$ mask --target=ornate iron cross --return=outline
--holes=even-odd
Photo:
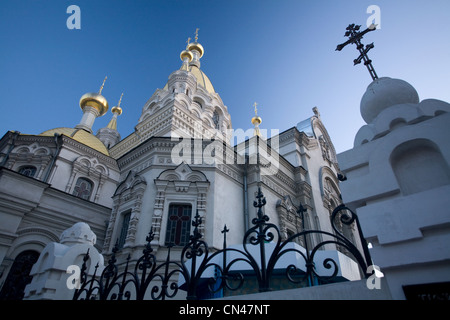
[[[358,51],[360,52],[360,56],[354,60],[354,65],[360,64],[363,59],[365,64],[373,80],[379,79],[372,65],[372,60],[370,60],[367,54],[370,49],[374,48],[374,44],[372,43],[368,45],[364,48],[364,46],[361,42],[361,40],[366,33],[376,30],[376,25],[372,25],[364,31],[360,32],[360,25],[351,24],[345,29],[347,30],[345,34],[346,37],[349,37],[349,40],[337,46],[336,51],[340,51],[349,44],[354,43],[357,47]]]

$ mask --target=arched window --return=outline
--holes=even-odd
[[[18,172],[23,175],[30,177],[34,177],[35,174],[37,169],[35,168],[37,167],[26,165],[28,166],[23,166],[19,168]]]
[[[165,241],[166,245],[184,246],[189,242],[191,221],[191,216],[192,206],[188,204],[170,204],[169,209],[168,220],[166,232],[166,237]]]
[[[431,141],[424,139],[418,139],[406,142],[396,147],[392,153],[390,158],[390,162],[401,191],[403,195],[407,195],[417,193],[434,188],[449,184],[450,182],[450,169],[439,148],[436,144]]]
[[[220,116],[219,118],[219,113],[215,110],[213,114],[213,118],[212,118],[215,128],[215,129],[219,129],[219,122]]]
[[[119,239],[118,240],[118,247],[120,250],[124,246],[126,238],[128,231],[131,215],[131,210],[126,212],[123,215],[122,225]]]
[[[73,191],[73,195],[86,200],[89,200],[92,192],[93,187],[93,183],[89,180],[85,178],[78,178],[78,179],[75,186]]]
[[[27,284],[31,282],[32,278],[29,274],[33,265],[37,261],[39,257],[39,253],[32,250],[28,250],[21,253],[16,257],[10,270],[0,293],[0,300],[19,300],[23,299],[24,295],[24,291]]]
[[[333,203],[331,206],[331,210],[334,210],[335,207],[341,203],[341,196],[338,188],[335,182],[332,181],[329,177],[325,177],[323,185],[324,193],[330,202],[333,201]]]
[[[201,109],[203,109],[203,107],[205,104],[206,103],[197,97],[196,97],[194,98],[193,99],[193,104],[195,104]]]

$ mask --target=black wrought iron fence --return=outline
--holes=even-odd
[[[132,299],[141,300],[146,299],[163,300],[176,297],[180,290],[185,290],[187,299],[200,299],[199,287],[206,288],[212,294],[221,290],[235,291],[242,287],[247,278],[255,279],[260,292],[270,291],[275,270],[280,271],[276,267],[283,257],[292,254],[302,258],[284,268],[285,277],[292,283],[312,285],[329,282],[339,274],[339,263],[329,256],[321,261],[323,267],[329,271],[326,275],[318,274],[315,260],[317,252],[331,244],[345,248],[359,266],[363,275],[367,278],[372,275],[366,272],[372,263],[367,245],[362,233],[357,215],[344,205],[337,206],[331,214],[331,223],[334,233],[320,230],[304,230],[282,241],[279,228],[274,224],[269,222],[269,217],[261,210],[267,203],[259,187],[254,207],[258,208],[256,218],[252,219],[253,226],[244,235],[242,249],[234,247],[227,247],[226,234],[229,230],[224,226],[223,232],[224,238],[222,250],[211,251],[198,229],[202,221],[197,213],[192,222],[194,229],[188,244],[182,248],[179,261],[171,260],[171,249],[169,245],[166,261],[158,263],[151,244],[154,236],[151,230],[146,239],[147,243],[141,257],[136,261],[131,261],[129,256],[120,272],[116,261],[117,245],[112,251],[111,257],[101,273],[97,274],[99,266],[95,266],[95,270],[93,276],[88,276],[86,264],[89,259],[89,252],[85,255],[81,269],[80,288],[76,289],[73,298],[75,300],[85,299],[114,300]],[[361,252],[356,245],[344,235],[336,225],[337,221],[348,226],[355,224],[360,240]],[[323,239],[312,247],[309,239],[312,234],[320,234]],[[302,246],[292,245],[297,238],[301,238]],[[245,264],[247,272],[242,271]],[[304,214],[300,207],[299,214]],[[266,250],[269,245],[271,250]]]

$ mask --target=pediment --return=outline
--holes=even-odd
[[[298,208],[297,207],[293,202],[289,194],[280,199],[278,200],[276,206],[277,208],[281,207],[285,209],[289,212],[293,212],[291,211],[297,212]]]
[[[174,169],[169,169],[164,171],[160,174],[156,180],[177,181],[204,182],[208,182],[208,180],[204,174],[200,171],[196,170],[192,170],[190,166],[184,162],[183,162]]]
[[[83,167],[87,169],[93,168],[93,169],[102,174],[109,175],[109,169],[99,161],[99,159],[94,157],[92,158],[82,155],[75,159],[74,163],[72,164],[76,167]]]
[[[141,184],[146,186],[147,184],[145,178],[133,171],[130,171],[124,181],[121,182],[118,186],[114,195],[114,196],[122,193],[126,190],[136,187]]]

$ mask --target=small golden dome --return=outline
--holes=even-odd
[[[262,123],[262,119],[258,116],[256,116],[252,118],[251,121],[253,125],[259,124],[258,125]]]
[[[116,106],[112,108],[111,111],[113,114],[116,113],[118,114],[116,115],[121,115],[122,113],[122,108],[118,106]]]
[[[193,60],[193,56],[192,52],[191,52],[188,50],[183,50],[180,54],[180,58],[183,62],[185,58],[188,58],[188,62],[191,62]]]
[[[204,49],[202,45],[196,42],[195,42],[188,44],[187,49],[187,50],[192,51],[194,51],[195,50],[199,52],[199,58],[201,58],[202,57],[204,53]]]
[[[86,93],[81,97],[80,102],[80,106],[83,111],[86,106],[89,106],[94,108],[99,112],[99,116],[103,115],[107,112],[109,107],[106,98],[104,98],[101,94],[97,93]]]

